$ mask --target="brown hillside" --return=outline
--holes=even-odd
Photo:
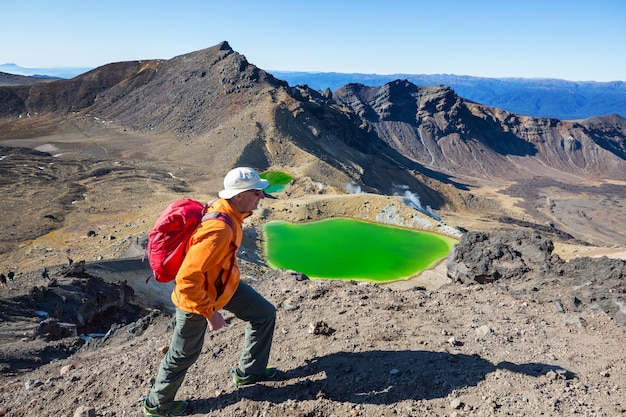
[[[145,282],[150,272],[142,258],[146,234],[163,208],[178,197],[214,200],[224,174],[236,164],[289,172],[295,179],[275,198],[262,199],[259,210],[246,220],[242,247],[238,253],[244,278],[277,306],[278,320],[271,360],[283,371],[277,381],[236,390],[227,373],[236,361],[242,337],[241,322],[226,314],[227,328],[207,335],[204,349],[178,395],[191,401],[193,416],[377,416],[624,415],[626,366],[621,353],[625,340],[624,260],[625,255],[626,235],[621,225],[626,199],[624,170],[624,118],[608,117],[572,122],[521,117],[464,100],[445,86],[419,87],[400,80],[375,89],[351,85],[333,95],[285,83],[253,65],[225,43],[170,59],[108,64],[75,78],[39,85],[0,86],[0,184],[3,214],[0,218],[0,272],[16,271],[15,282],[0,287],[0,416],[141,416],[138,399],[148,390],[171,331],[169,287]],[[307,280],[296,272],[270,270],[262,253],[262,225],[271,220],[306,222],[331,217],[351,217],[463,237],[448,261],[412,279],[383,286],[352,282]],[[408,205],[410,197],[433,210],[441,221]],[[86,342],[78,331],[108,334]],[[42,267],[48,268],[51,280],[42,280]]]
[[[81,174],[89,178],[90,166],[102,165],[99,183],[112,172],[132,172],[140,182],[142,170],[159,172],[160,181],[185,182],[188,192],[211,192],[218,189],[222,172],[235,165],[251,165],[260,170],[283,169],[302,181],[323,184],[342,194],[350,183],[363,191],[387,195],[411,193],[419,196],[422,205],[467,218],[458,225],[482,228],[500,218],[517,219],[520,224],[551,226],[581,241],[597,244],[623,244],[626,238],[609,213],[622,207],[625,200],[624,119],[617,117],[596,118],[575,123],[522,117],[463,100],[447,87],[418,87],[405,81],[397,81],[378,88],[350,85],[330,96],[304,87],[291,87],[253,65],[224,42],[214,47],[169,59],[108,64],[73,79],[32,86],[0,88],[8,104],[0,115],[0,139],[4,145],[28,147],[55,153],[54,160],[78,161],[93,157]],[[573,199],[585,187],[596,199]],[[72,178],[73,189],[82,189],[85,178]],[[24,206],[24,200],[11,205]]]
[[[626,239],[614,216],[608,215],[612,210],[620,211],[626,201],[626,120],[616,115],[571,122],[521,116],[463,100],[447,87],[418,87],[406,81],[399,80],[380,87],[368,87],[352,84],[334,92],[334,98],[358,115],[363,125],[376,132],[377,136],[401,156],[417,162],[430,170],[449,175],[454,181],[472,186],[477,194],[501,201],[511,199],[517,212],[513,217],[543,225],[551,225],[583,240],[595,243],[623,245]],[[578,198],[581,188],[589,187],[586,196],[594,195],[594,199]]]

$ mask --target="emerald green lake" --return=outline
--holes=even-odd
[[[284,191],[286,185],[290,183],[293,179],[293,177],[287,173],[280,171],[266,171],[268,172],[261,173],[260,177],[269,181],[269,186],[264,191],[270,194],[279,192]]]
[[[263,229],[265,254],[270,267],[294,270],[305,274],[311,278],[357,280],[361,281],[390,282],[408,278],[423,270],[430,269],[447,256],[457,241],[452,238],[434,233],[344,218],[334,218],[310,223],[300,223],[296,224],[282,221],[273,221],[266,224]]]

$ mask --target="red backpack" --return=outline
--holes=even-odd
[[[187,243],[198,226],[204,221],[210,219],[222,220],[234,229],[233,222],[229,216],[220,212],[214,212],[206,213],[207,208],[211,206],[198,201],[187,198],[172,203],[165,209],[157,219],[154,226],[148,235],[147,252],[149,263],[156,281],[166,283],[174,280],[186,254]]]

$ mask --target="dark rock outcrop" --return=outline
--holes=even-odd
[[[519,298],[543,302],[557,302],[562,310],[577,311],[588,309],[603,311],[626,326],[626,260],[621,259],[580,257],[567,262],[552,252],[554,248],[553,242],[537,233],[527,232],[507,231],[493,234],[471,232],[464,234],[450,255],[447,263],[448,275],[453,281],[464,285],[483,284],[493,284]]]
[[[107,283],[103,278],[91,275],[86,271],[84,261],[80,261],[71,266],[65,266],[58,268],[52,268],[50,281],[45,285],[33,287],[28,298],[21,300],[28,308],[46,313],[50,318],[46,325],[38,330],[38,334],[48,337],[55,337],[64,333],[56,329],[74,327],[73,334],[92,333],[105,333],[114,322],[132,322],[140,313],[140,308],[132,304],[134,290],[124,282]]]

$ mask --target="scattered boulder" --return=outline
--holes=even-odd
[[[86,406],[79,406],[75,411],[73,416],[76,417],[96,417],[96,413],[95,408]]]
[[[44,338],[49,341],[58,340],[69,337],[77,337],[75,326],[62,325],[57,319],[53,318],[48,318],[39,323],[37,330],[37,335]]]
[[[59,374],[63,376],[64,375],[65,375],[76,368],[74,364],[69,364],[64,366],[59,370]]]
[[[319,322],[309,324],[309,333],[316,335],[323,335],[327,336],[331,335],[336,331],[330,327],[326,322],[322,321],[317,321]]]

